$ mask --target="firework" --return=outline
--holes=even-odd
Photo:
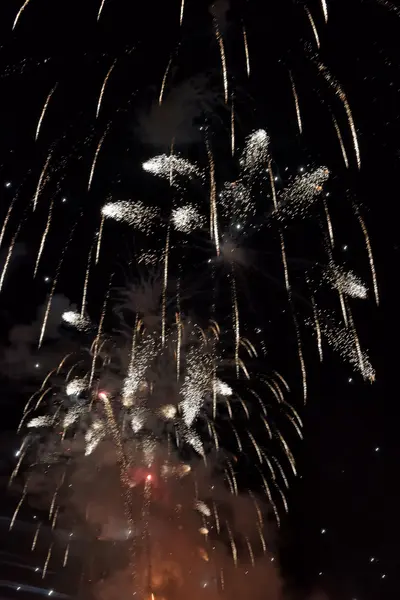
[[[35,138],[35,142],[38,139],[43,119],[52,96],[55,91],[57,87],[58,83],[56,83],[49,93],[44,104],[39,120],[37,126]]]
[[[95,169],[99,154],[105,138],[108,132],[109,127],[108,125],[100,140],[96,149],[93,160],[90,172],[88,184],[88,191],[90,190],[92,183]]]
[[[333,288],[338,290],[342,294],[355,298],[365,299],[367,296],[367,290],[363,282],[351,271],[345,271],[341,266],[336,265],[332,260],[327,266],[324,272],[324,278]]]
[[[247,37],[247,33],[245,28],[243,25],[243,36],[245,52],[246,61],[246,65],[247,73],[248,77],[250,77],[250,61],[248,45]]]
[[[155,208],[151,208],[145,205],[140,201],[118,201],[105,204],[102,209],[102,215],[106,218],[121,222],[125,222],[139,230],[145,233],[151,234],[155,222],[159,216],[158,210]]]
[[[320,42],[318,32],[313,18],[311,13],[306,5],[304,5],[304,9],[306,13],[312,28],[316,43],[318,50],[320,47]]]
[[[168,179],[169,181],[172,172],[184,177],[199,177],[201,174],[197,167],[193,165],[187,160],[175,155],[168,155],[164,154],[153,158],[143,163],[143,169],[148,172]]]
[[[214,17],[214,24],[215,36],[219,47],[221,64],[222,70],[222,74],[224,90],[224,94],[225,104],[227,104],[229,96],[227,68],[225,51],[223,38],[219,29],[218,22]]]
[[[246,145],[240,160],[240,164],[244,173],[250,177],[259,173],[261,169],[265,168],[268,159],[269,145],[270,140],[266,131],[261,128],[250,135],[246,140]]]
[[[113,62],[106,75],[101,89],[98,101],[96,113],[96,118],[98,118],[100,112],[102,100],[103,98],[105,89],[109,78],[114,68],[117,61],[117,59],[116,58]]]
[[[197,210],[194,206],[190,205],[186,205],[179,208],[173,209],[172,214],[172,221],[175,228],[178,231],[189,234],[195,229],[200,228],[204,226],[204,220],[201,214]]]
[[[283,192],[277,207],[277,216],[278,220],[284,222],[289,219],[299,216],[305,216],[308,212],[313,203],[317,201],[323,190],[323,186],[329,177],[329,170],[325,167],[319,167],[313,171],[301,175],[295,178],[293,182],[289,188]]]
[[[294,81],[291,73],[289,70],[289,74],[291,82],[293,95],[295,103],[296,112],[297,118],[298,123],[299,133],[302,134],[302,122],[300,108],[298,97]]]
[[[14,30],[18,22],[21,15],[26,8],[30,1],[31,0],[25,0],[25,1],[19,10],[14,20],[12,28]]]
[[[33,211],[35,211],[39,197],[40,194],[46,182],[47,178],[47,172],[52,156],[53,150],[51,149],[48,155],[40,175],[37,186],[33,201]]]

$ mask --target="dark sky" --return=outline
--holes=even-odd
[[[399,249],[398,203],[400,64],[399,43],[400,11],[390,2],[367,0],[328,0],[329,20],[325,25],[320,1],[307,1],[322,43],[319,54],[303,4],[284,0],[219,2],[221,30],[225,40],[230,88],[235,90],[238,149],[252,130],[262,127],[269,131],[278,187],[301,166],[327,165],[332,174],[329,190],[337,228],[337,256],[370,283],[367,253],[358,227],[344,201],[354,199],[361,208],[373,245],[381,299],[379,309],[370,298],[353,306],[358,331],[376,369],[378,378],[372,386],[327,351],[326,364],[319,366],[311,336],[306,337],[310,392],[307,406],[301,409],[305,424],[304,441],[296,449],[300,477],[291,485],[289,517],[283,523],[281,539],[283,573],[292,589],[324,589],[332,600],[387,600],[399,597],[399,524],[397,371],[398,305],[396,292]],[[230,163],[230,114],[224,103],[219,57],[207,1],[186,0],[183,24],[179,28],[179,0],[138,2],[107,0],[98,23],[99,0],[30,0],[13,32],[11,28],[21,1],[10,0],[0,6],[0,212],[4,217],[17,190],[21,189],[1,251],[1,261],[21,218],[23,225],[0,298],[1,337],[4,353],[9,352],[12,328],[21,323],[29,324],[25,372],[3,370],[3,430],[13,428],[35,371],[36,357],[32,336],[37,335],[36,312],[44,302],[73,224],[80,221],[58,284],[60,312],[70,303],[79,303],[87,257],[99,222],[99,209],[109,194],[121,198],[153,196],[164,192],[141,174],[140,162],[167,149],[173,134],[180,153],[204,164],[206,157],[199,127],[206,124],[212,133],[219,182],[235,179],[236,167]],[[339,97],[318,72],[317,61],[322,61],[345,90],[358,132],[362,163],[358,172],[346,113]],[[104,271],[117,262],[121,272],[138,249],[128,235],[118,243],[109,236],[104,243]],[[24,221],[40,172],[52,148],[51,176],[34,217]],[[295,274],[298,262],[312,253],[313,239],[302,225],[288,258]],[[32,282],[32,270],[52,197],[54,201],[54,217],[37,279]],[[283,295],[278,290],[279,300],[254,298],[254,307],[267,331],[275,332],[281,327],[278,315],[268,324],[266,305],[276,307]],[[97,319],[108,278],[104,276],[90,291],[89,303]],[[86,190],[91,163],[97,144],[108,127],[90,193]],[[161,114],[156,110],[161,81],[171,55],[172,69]],[[303,121],[303,136],[299,136],[289,70],[296,84]],[[351,166],[345,169],[331,114],[338,120]],[[247,78],[241,24],[246,23],[252,74]],[[99,118],[95,119],[98,98],[105,75],[116,60],[105,90]],[[44,101],[56,84],[36,142],[35,132]],[[261,239],[250,242],[260,257],[270,251]],[[276,351],[282,366],[290,366],[282,340]],[[301,408],[301,385],[293,385]],[[252,289],[265,292],[266,280]],[[5,444],[1,452],[14,454]]]

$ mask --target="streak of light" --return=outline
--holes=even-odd
[[[281,249],[282,261],[284,269],[285,284],[287,292],[290,294],[290,284],[289,280],[288,267],[286,254],[284,238],[282,233],[280,232]]]
[[[232,263],[231,283],[232,281],[232,296],[233,322],[235,341],[235,353],[236,375],[239,380],[240,368],[239,358],[240,338],[240,327],[239,312],[237,294],[235,273],[234,270],[234,266]]]
[[[302,121],[298,96],[294,80],[291,71],[289,71],[289,75],[291,83],[293,95],[295,103],[296,112],[298,127],[301,135],[303,130],[302,125]]]
[[[328,18],[328,12],[327,1],[325,0],[321,0],[321,4],[324,16],[325,21],[327,24]]]
[[[348,318],[347,314],[346,307],[343,294],[339,289],[338,291],[340,302],[343,318],[346,328],[348,327]]]
[[[178,280],[177,299],[177,311],[176,315],[177,337],[177,345],[176,372],[177,380],[179,383],[180,375],[181,355],[182,333],[181,311],[180,308],[180,280]]]
[[[237,567],[237,550],[235,542],[229,525],[226,521],[226,525],[230,541],[231,548],[233,561],[234,562],[234,566]]]
[[[30,2],[30,0],[25,0],[25,1],[19,10],[17,14],[13,23],[12,30],[14,30],[17,24],[22,13]]]
[[[349,168],[349,163],[346,150],[344,144],[342,136],[340,130],[339,126],[335,117],[332,115],[333,122],[340,146],[343,158],[346,168]]]
[[[31,550],[32,552],[35,548],[37,543],[38,537],[41,527],[42,524],[40,522],[37,526],[34,536],[33,541],[31,546]]]
[[[89,177],[88,186],[88,191],[90,190],[92,183],[95,169],[98,158],[102,145],[107,134],[109,129],[109,125],[108,124],[100,140],[96,149],[91,168]]]
[[[53,298],[58,281],[59,276],[65,256],[70,244],[74,234],[78,221],[76,221],[72,229],[68,240],[62,251],[59,263],[57,267],[51,290],[49,295],[47,304],[42,325],[39,339],[38,348],[40,348],[42,344],[44,337],[47,323],[51,308]]]
[[[275,181],[272,169],[272,164],[271,160],[268,160],[268,171],[270,179],[270,182],[273,200],[274,208],[276,210],[278,209],[276,191],[275,185]]]
[[[216,528],[218,535],[220,532],[220,521],[218,512],[217,507],[214,501],[213,502],[213,511],[215,522]]]
[[[314,35],[318,49],[320,48],[320,42],[318,32],[313,18],[312,15],[307,6],[304,5],[304,9],[310,22]]]
[[[324,209],[326,217],[330,243],[333,250],[335,244],[334,237],[333,228],[327,203],[324,197],[323,200]]]
[[[162,347],[166,346],[165,345],[166,329],[166,314],[167,296],[168,274],[169,259],[170,241],[170,225],[168,225],[168,228],[164,253],[164,271],[163,280],[162,303],[162,336],[161,334]]]
[[[93,245],[92,245],[89,251],[87,265],[84,282],[82,299],[81,312],[81,318],[84,318],[85,311],[88,286],[90,270],[93,251]],[[103,216],[102,223],[104,222],[104,218]]]
[[[185,0],[181,0],[180,18],[180,26],[182,26],[184,14],[185,2]]]
[[[234,99],[232,94],[231,105],[231,148],[232,156],[234,156],[235,152],[235,112]]]
[[[357,133],[351,109],[345,93],[338,81],[336,81],[327,68],[323,63],[319,62],[317,65],[319,70],[329,85],[334,89],[336,94],[342,102],[346,113],[353,140],[353,145],[356,157],[358,169],[362,168],[361,167],[361,159]]]
[[[246,68],[248,77],[250,77],[250,61],[248,43],[246,29],[244,25],[243,26],[243,36],[245,53],[246,61]]]
[[[47,221],[41,240],[36,262],[35,264],[34,273],[33,277],[35,278],[37,273],[40,261],[51,224],[53,208],[54,204],[54,197],[50,203]]]
[[[366,378],[364,374],[365,372],[364,364],[364,360],[359,339],[350,307],[349,307],[348,302],[346,307],[349,320],[349,324],[352,332],[356,348],[359,364],[360,371],[363,375],[365,379]]]
[[[3,285],[5,276],[8,268],[18,235],[21,229],[22,225],[25,221],[25,217],[23,217],[20,222],[12,239],[9,247],[3,267],[3,269],[0,278],[0,292],[2,289]]]
[[[159,106],[161,106],[162,105],[165,89],[167,79],[171,66],[173,58],[172,56],[171,56],[167,65],[162,81],[159,97]]]
[[[23,460],[26,454],[27,449],[22,447],[19,452],[19,458],[17,463],[10,477],[9,481],[9,485],[11,485],[14,479],[17,475],[21,466]],[[26,443],[26,440],[27,438],[26,437],[23,443],[23,447]]]
[[[364,221],[362,217],[357,210],[357,217],[364,235],[369,261],[371,273],[376,304],[379,305],[380,300],[379,295],[379,291],[373,255],[372,249],[368,232],[367,228]]]
[[[98,263],[100,254],[101,245],[103,234],[104,223],[105,219],[105,215],[103,214],[101,219],[97,245],[96,254],[96,258],[95,262],[97,266]]]
[[[223,79],[224,89],[224,94],[225,104],[229,103],[228,102],[228,82],[227,71],[226,58],[223,38],[219,29],[219,27],[216,19],[214,17],[214,24],[216,40],[217,40],[219,46],[221,62]]]
[[[303,397],[305,403],[307,400],[307,376],[304,358],[303,353],[299,327],[298,322],[293,309],[292,308],[292,312],[293,322],[295,327],[298,350],[299,361],[301,369],[303,386]]]
[[[97,20],[98,22],[101,16],[101,14],[105,4],[105,0],[101,0],[101,2],[98,12],[97,16]]]
[[[51,526],[51,528],[53,531],[56,525],[57,520],[59,511],[59,506],[57,506],[55,511],[54,514]]]
[[[210,143],[207,137],[206,144],[209,163],[210,183],[210,226],[211,238],[215,243],[217,257],[220,255],[220,246],[218,226],[217,203],[216,178],[215,175],[215,163]]]
[[[51,543],[47,554],[42,573],[42,579],[44,579],[46,575],[48,566],[51,556],[53,547],[53,543]]]
[[[321,330],[319,321],[318,314],[314,297],[312,295],[311,300],[313,308],[315,327],[315,329],[317,337],[317,340],[318,350],[321,363],[323,360],[322,339]]]
[[[266,553],[267,549],[265,539],[261,528],[259,523],[257,523],[257,527],[259,535],[263,550],[264,554]]]
[[[98,101],[96,113],[96,120],[98,117],[100,112],[102,101],[107,83],[110,76],[114,68],[117,61],[117,59],[116,58],[113,62],[106,75],[101,89]]]
[[[20,501],[19,501],[11,519],[9,529],[11,531],[15,523],[18,514],[27,493],[27,483],[26,483],[21,496]]]
[[[251,545],[250,541],[246,535],[246,543],[248,550],[252,566],[254,567],[255,566],[255,562],[253,550]]]
[[[65,551],[64,556],[63,563],[63,567],[66,567],[68,561],[69,553],[70,544],[68,542],[68,544]]]
[[[43,186],[43,182],[45,182],[45,179],[47,171],[50,161],[52,157],[53,149],[51,149],[48,155],[40,175],[37,186],[35,194],[33,200],[33,211],[35,211],[37,204],[39,196]]]
[[[99,346],[106,312],[109,298],[112,279],[114,274],[112,274],[109,283],[107,291],[105,297],[102,310],[97,333],[93,346],[93,356],[92,361],[91,372],[89,380],[89,389],[92,385],[95,372],[96,361],[99,353]],[[102,396],[107,396],[107,394],[103,393]]]
[[[263,459],[261,454],[260,449],[254,437],[248,429],[247,431],[248,435],[250,440],[251,440],[252,444],[255,449],[259,459],[259,462],[262,463],[263,461]]]
[[[56,83],[49,93],[44,104],[38,123],[35,136],[35,141],[38,139],[42,123],[44,117],[50,101],[52,96],[56,89],[58,85],[58,83]]]
[[[1,247],[3,240],[6,228],[12,212],[15,202],[17,199],[17,195],[16,195],[11,202],[4,220],[2,228],[0,235],[0,247]]]

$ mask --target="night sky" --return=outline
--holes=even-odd
[[[326,600],[391,600],[399,597],[399,523],[397,369],[398,310],[397,281],[399,251],[398,204],[400,65],[399,35],[400,9],[390,2],[369,0],[328,0],[329,20],[325,25],[320,1],[294,2],[287,0],[229,0],[219,3],[230,85],[235,91],[238,149],[250,132],[261,127],[269,131],[278,186],[302,166],[327,165],[333,175],[327,187],[333,200],[356,199],[368,227],[375,258],[381,302],[377,309],[372,295],[353,309],[359,333],[378,375],[372,385],[330,352],[321,367],[311,334],[304,340],[310,379],[308,403],[303,408],[300,381],[292,385],[305,424],[304,441],[295,447],[299,476],[289,492],[289,516],[284,518],[279,538],[281,569],[289,592],[293,597]],[[31,0],[11,31],[21,0],[9,0],[0,6],[0,219],[4,218],[17,190],[21,190],[0,254],[1,265],[19,222],[24,222],[0,297],[2,414],[1,466],[4,477],[13,463],[16,444],[12,434],[28,394],[34,389],[41,359],[32,336],[21,342],[19,360],[9,363],[12,329],[24,323],[37,335],[36,314],[49,292],[62,250],[78,217],[80,226],[68,251],[57,291],[61,311],[79,303],[87,258],[99,220],[98,210],[108,196],[144,195],[149,182],[139,174],[142,161],[166,151],[174,134],[180,154],[204,162],[200,126],[211,130],[219,180],[235,179],[235,168],[227,165],[230,151],[230,115],[224,104],[219,54],[207,0],[186,0],[183,22],[179,27],[180,4],[178,0],[138,2],[107,0],[97,22],[100,0]],[[32,281],[32,269],[48,212],[39,212],[25,225],[26,208],[33,197],[38,178],[51,148],[59,161],[40,203],[54,199],[54,220],[37,278]],[[337,255],[371,287],[368,259],[356,221],[333,207],[338,228]],[[247,277],[255,296],[244,319],[251,323],[255,312],[268,336],[281,327],[279,316],[269,323],[268,310],[282,302],[285,290],[253,282],[254,269]],[[109,237],[102,250],[104,272],[117,263],[121,285],[138,248],[128,234],[114,243]],[[343,104],[318,72],[317,61],[322,61],[345,90],[357,128],[361,157],[361,170],[357,166]],[[178,101],[168,114],[168,90],[183,95],[185,81],[192,77],[204,88],[199,103],[184,116]],[[314,242],[306,227],[299,232],[300,245],[288,258],[295,277],[297,263],[307,260]],[[166,108],[161,118],[154,116],[163,75],[171,56],[173,84],[166,88]],[[89,302],[98,320],[108,276],[91,288]],[[283,372],[299,368],[285,353],[285,339],[276,347],[276,358]],[[107,129],[90,193],[86,189],[94,150]],[[346,170],[331,115],[339,121],[350,164]],[[295,82],[302,116],[303,135],[299,135],[289,69]],[[252,74],[247,78],[241,24],[246,24]],[[35,133],[44,100],[56,85],[36,142]],[[105,91],[98,120],[95,112],[104,77],[116,60]],[[304,4],[313,15],[321,44],[319,54]],[[269,256],[260,236],[251,243],[257,256]],[[152,195],[162,194],[164,189],[153,182]]]

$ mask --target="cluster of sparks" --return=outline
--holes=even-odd
[[[186,445],[206,466],[224,446],[225,426],[234,435],[235,451],[224,453],[224,481],[234,497],[240,490],[231,461],[248,454],[256,467],[261,487],[279,525],[281,511],[288,509],[286,494],[290,471],[296,475],[295,461],[284,427],[302,437],[302,421],[293,405],[288,401],[289,385],[279,372],[255,377],[249,366],[259,353],[255,343],[245,337],[237,273],[244,261],[238,260],[252,231],[276,232],[277,248],[297,344],[304,398],[307,398],[307,375],[301,328],[296,313],[286,242],[289,221],[306,219],[319,203],[326,218],[324,235],[330,244],[318,284],[309,279],[313,289],[308,304],[312,305],[312,316],[304,321],[314,327],[321,361],[324,341],[367,380],[374,381],[375,371],[358,337],[350,305],[351,299],[367,299],[368,289],[356,274],[333,261],[334,235],[325,189],[331,172],[324,166],[308,168],[286,184],[276,185],[269,133],[259,128],[246,138],[236,180],[219,183],[209,128],[204,140],[208,164],[203,166],[176,154],[173,141],[170,154],[154,156],[142,164],[143,172],[165,180],[173,197],[167,219],[162,206],[152,206],[141,200],[113,200],[109,197],[100,212],[100,228],[84,259],[86,269],[81,310],[64,312],[63,323],[86,335],[95,332],[91,347],[82,359],[82,352],[65,356],[56,368],[47,374],[39,390],[27,402],[18,431],[27,431],[12,479],[18,476],[25,459],[45,438],[48,450],[37,462],[56,462],[64,454],[100,455],[102,442],[112,440],[118,459],[121,482],[127,505],[127,490],[139,484],[129,474],[133,467],[143,469],[143,511],[139,517],[126,514],[130,524],[140,517],[148,528],[152,478],[149,470],[163,477],[187,477],[191,471],[190,464],[172,464],[170,449],[172,443],[178,454]],[[134,232],[144,233],[148,242],[140,246],[136,263],[162,273],[160,300],[154,311],[134,310],[134,326],[130,326],[129,340],[108,332],[105,323],[112,307],[109,282],[98,327],[86,316],[87,294],[94,265],[101,264],[104,227],[117,227],[107,222],[126,223]],[[196,231],[210,236],[212,281],[216,282],[215,256],[225,265],[223,285],[228,286],[230,325],[222,328],[215,319],[215,304],[211,305],[209,323],[202,326],[183,315],[180,293],[184,258],[180,262],[178,291],[170,292],[177,273],[172,273],[170,255]],[[213,13],[213,29],[219,52],[224,103],[230,106],[231,156],[236,152],[234,93],[231,89],[223,29]],[[358,169],[362,166],[357,131],[346,93],[322,62],[316,61],[319,73],[340,100],[345,110]],[[207,539],[211,525],[220,534],[220,518],[216,502],[195,497],[192,504],[203,520],[198,532]],[[319,308],[315,295],[324,283],[338,295],[343,321]],[[35,212],[51,176],[54,144],[47,153],[28,212]],[[75,224],[61,255],[47,302],[39,342],[41,347],[64,257],[74,236]],[[380,301],[369,233],[357,207],[352,207],[365,241],[376,303]],[[35,262],[34,277],[39,272],[56,202],[52,197]],[[111,121],[98,139],[86,180],[89,193],[97,174],[99,158]],[[48,111],[58,86],[56,82],[47,94],[36,125],[35,140],[39,140],[49,117]],[[55,488],[48,517],[54,530],[59,516],[61,491],[68,482],[64,475]],[[93,114],[98,119],[107,110],[102,102],[118,59],[113,61],[106,72]],[[0,277],[1,291],[19,232],[29,216],[26,212],[11,238]],[[300,102],[293,72],[289,72],[299,136],[305,131]],[[243,24],[242,30],[247,78],[253,74],[247,29]],[[263,533],[264,522],[255,497],[250,493],[255,505],[256,523],[264,553],[267,548]],[[186,195],[194,179],[202,188],[205,201],[196,203]],[[351,165],[337,120],[331,115],[346,168]],[[233,560],[236,567],[238,555],[233,528],[225,522]],[[322,40],[310,10],[303,6],[319,50]],[[167,79],[172,67],[172,56],[163,77],[157,104],[163,104]],[[11,202],[0,232],[1,246],[18,195]],[[29,476],[10,525],[11,529],[29,490]],[[232,357],[228,359],[221,340],[229,334]],[[247,554],[254,567],[256,553],[246,536]],[[185,25],[185,0],[180,1],[179,26]],[[272,197],[272,206],[266,201],[261,209],[257,194],[262,187],[263,197]],[[25,1],[14,19],[13,30],[30,2]],[[327,1],[319,2],[325,24],[329,16]],[[166,458],[159,462],[156,449],[169,446]],[[53,552],[50,546],[42,572],[44,578]],[[260,420],[263,439],[255,433],[254,418]],[[283,429],[274,418],[275,410],[285,417]],[[96,20],[100,20],[106,2],[100,1]],[[69,544],[65,553],[64,567],[68,561]],[[38,528],[31,548],[37,545]],[[278,453],[269,447],[277,443]],[[210,560],[203,549],[203,560]]]

